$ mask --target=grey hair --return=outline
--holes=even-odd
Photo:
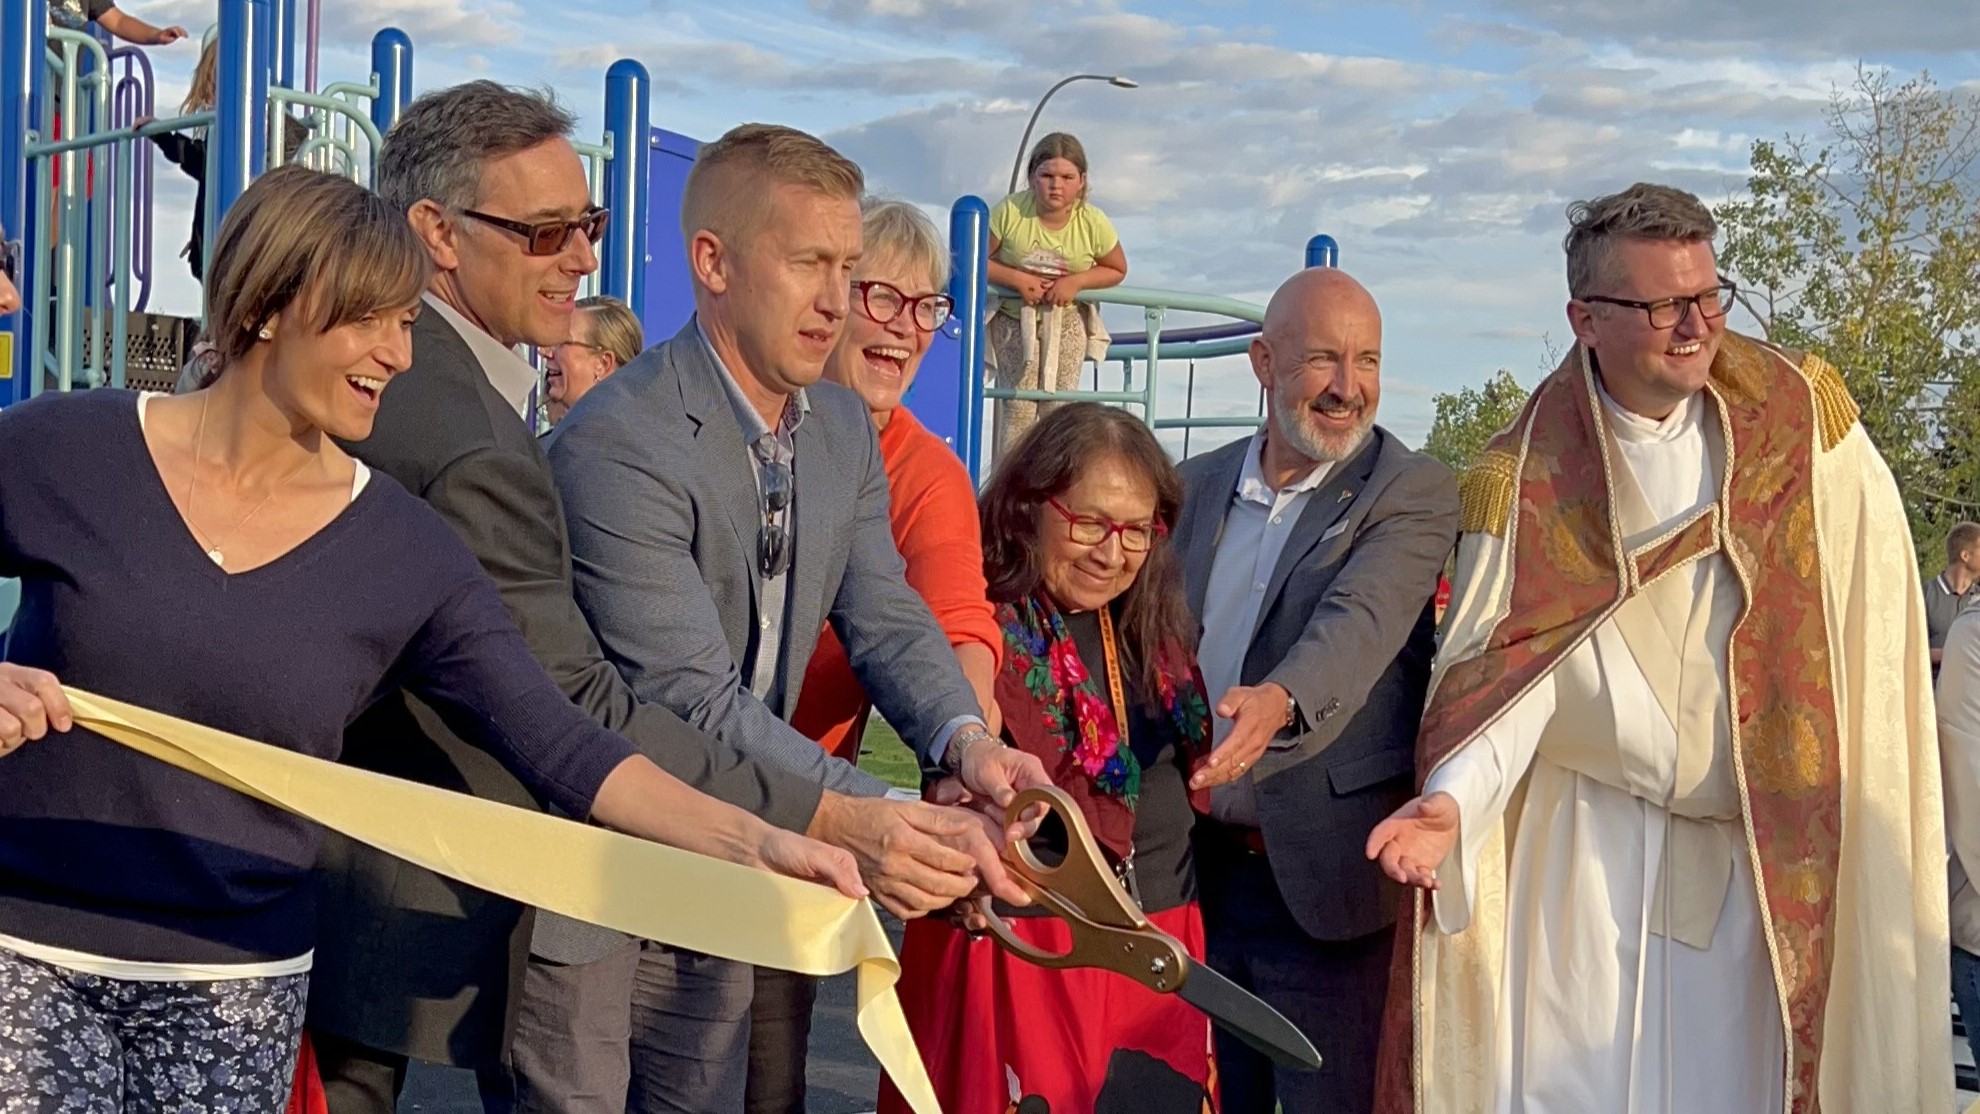
[[[944,290],[948,283],[951,261],[949,249],[933,222],[921,209],[905,201],[868,196],[862,202],[862,271],[893,265],[928,275],[934,290]]]
[[[1638,183],[1618,193],[1574,203],[1567,208],[1570,229],[1564,240],[1570,296],[1578,299],[1590,295],[1609,274],[1611,247],[1618,241],[1627,239],[1646,241],[1710,242],[1716,236],[1716,223],[1709,209],[1693,194],[1668,186]]]
[[[397,211],[405,212],[424,199],[457,211],[476,205],[485,162],[529,149],[553,139],[570,137],[576,126],[575,116],[556,102],[551,92],[511,88],[483,78],[417,97],[387,134],[378,157],[375,188]]]

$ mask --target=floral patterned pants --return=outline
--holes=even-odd
[[[188,982],[127,981],[77,973],[0,949],[0,1114],[282,1114],[290,1092],[306,1000],[308,976]]]

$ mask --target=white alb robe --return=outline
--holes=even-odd
[[[1782,1110],[1785,1037],[1751,865],[1739,839],[1720,915],[1703,950],[1661,936],[1658,881],[1672,819],[1665,807],[1680,778],[1677,728],[1613,617],[1482,733],[1432,773],[1425,792],[1447,791],[1460,803],[1461,852],[1445,865],[1433,903],[1439,931],[1455,934],[1468,924],[1480,846],[1510,808],[1518,808],[1507,886],[1507,927],[1498,1010],[1494,1111],[1502,1114],[1738,1114]],[[1626,413],[1604,395],[1619,466],[1627,467],[1658,524],[1677,524],[1717,498],[1723,461],[1706,429],[1715,419],[1702,393],[1660,424]],[[1688,629],[1717,662],[1719,722],[1725,719],[1725,652],[1741,590],[1728,560],[1716,552],[1678,571],[1711,614]],[[1603,692],[1614,714],[1587,730],[1611,736],[1623,789],[1551,761],[1541,742],[1567,731],[1578,748],[1609,743],[1555,719],[1564,685],[1583,694]],[[1731,777],[1731,755],[1722,731],[1712,775]]]

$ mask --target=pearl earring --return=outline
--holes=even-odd
[[[273,335],[272,330],[264,326],[259,331],[258,335],[261,340],[265,341],[269,341],[273,339]]]

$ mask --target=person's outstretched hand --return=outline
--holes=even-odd
[[[1385,874],[1397,882],[1429,890],[1439,889],[1436,871],[1455,846],[1459,833],[1460,811],[1456,800],[1447,793],[1438,792],[1412,799],[1373,829],[1366,844],[1366,856],[1372,860],[1378,860]]]

